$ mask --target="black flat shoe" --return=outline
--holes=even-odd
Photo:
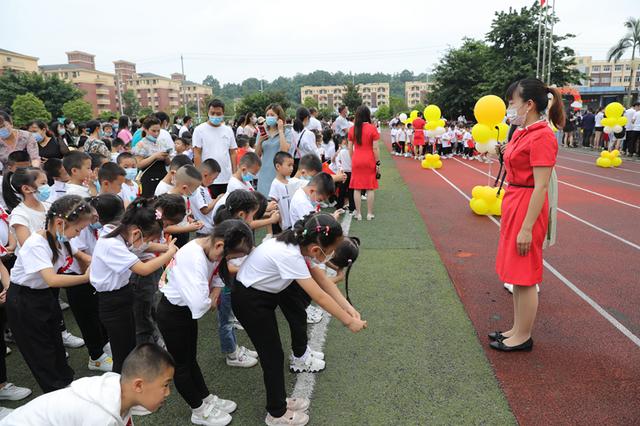
[[[498,331],[496,331],[488,334],[488,338],[492,341],[500,341],[505,339],[506,337],[502,335],[502,332]]]
[[[490,347],[493,349],[505,352],[524,351],[531,351],[533,347],[533,341],[531,337],[525,342],[516,346],[509,346],[505,345],[503,341],[494,341],[490,343]]]

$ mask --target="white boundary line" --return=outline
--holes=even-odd
[[[631,182],[624,181],[617,179],[588,172],[556,164],[555,168],[556,167],[565,169],[584,174],[607,180],[613,181],[619,183],[628,185],[640,188],[640,184],[636,184]]]
[[[640,339],[597,303],[551,265],[547,261],[543,260],[543,265],[564,284],[595,310],[604,318],[637,346],[640,347]],[[470,197],[444,176],[434,169],[431,170],[439,176],[447,183],[462,195],[465,199],[470,200]],[[500,223],[492,216],[486,216],[491,220],[499,227]]]
[[[313,350],[322,351],[324,347],[328,330],[328,325],[332,317],[325,311],[322,321],[312,326],[308,340],[309,345]],[[311,399],[316,383],[317,374],[311,373],[298,373],[292,394],[293,396]],[[341,224],[344,236],[348,235],[352,219],[352,215],[346,212]]]
[[[589,162],[591,161],[586,161],[558,155],[558,158],[582,163],[591,165],[595,165],[595,161]],[[640,174],[640,171],[628,169],[628,168],[617,167],[615,170],[619,170],[634,173]]]

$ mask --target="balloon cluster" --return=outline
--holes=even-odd
[[[475,186],[472,191],[472,198],[469,203],[471,210],[478,215],[484,215],[501,216],[501,207],[504,191],[501,191],[498,196],[498,188],[489,186]]]
[[[622,132],[623,128],[627,123],[627,118],[622,116],[624,112],[624,108],[623,105],[617,102],[612,102],[605,107],[605,113],[606,117],[602,119],[601,123],[604,127],[604,133],[617,133]]]
[[[441,111],[439,107],[433,104],[426,107],[423,112],[425,120],[427,121],[427,124],[425,125],[426,135],[430,137],[435,137],[443,135],[446,131],[444,127],[446,123],[444,119],[441,118]]]
[[[504,101],[496,95],[488,95],[479,99],[475,105],[474,110],[474,115],[478,123],[472,127],[472,134],[473,138],[476,143],[476,150],[481,153],[494,152],[497,144],[506,140],[508,135],[509,126],[503,122],[506,112],[506,107]]]
[[[437,154],[426,154],[421,164],[422,168],[427,169],[438,169],[442,167],[442,162],[439,155]]]
[[[610,152],[605,150],[601,152],[600,157],[598,157],[596,161],[596,165],[603,168],[617,167],[622,164],[622,160],[619,155],[621,155],[617,149]]]

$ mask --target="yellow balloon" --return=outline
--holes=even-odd
[[[600,155],[601,158],[609,159],[613,157],[612,152],[606,151],[602,151]]]
[[[428,130],[434,130],[438,127],[437,125],[437,121],[430,121],[425,125],[425,129]]]
[[[432,161],[436,161],[440,160],[440,156],[438,154],[434,154],[432,158],[434,160]]]
[[[492,136],[492,132],[490,127],[484,124],[479,124],[473,125],[472,131],[472,135],[474,140],[479,143],[485,143],[490,140]]]
[[[509,130],[511,128],[506,123],[502,122],[498,124],[498,134],[497,141],[502,142],[503,142],[507,139]]]
[[[621,152],[617,149],[614,149],[610,154],[615,157],[618,157],[620,153]]]
[[[611,127],[615,125],[616,119],[614,118],[608,117],[606,117],[601,120],[601,124],[604,126]]]
[[[506,113],[506,106],[504,102],[500,97],[493,95],[487,95],[479,99],[476,103],[474,109],[474,114],[479,124],[480,123],[490,125],[494,125],[502,121]]]
[[[428,160],[425,158],[421,163],[422,168],[426,169],[430,167],[429,164],[430,164]]]
[[[470,206],[473,212],[479,215],[486,215],[489,211],[489,205],[482,199],[472,199],[470,203]]]
[[[441,168],[443,163],[442,162],[441,160],[437,160],[437,162],[436,160],[433,166],[434,168],[439,169]]]
[[[621,116],[624,112],[624,108],[623,105],[618,102],[612,102],[605,107],[605,113],[606,117],[616,118]]]
[[[417,118],[418,118],[418,111],[416,110],[412,110],[408,119],[411,122]]]
[[[626,126],[628,122],[628,121],[627,117],[626,117],[622,116],[624,117],[620,117],[616,120],[616,124],[622,126]]]
[[[501,206],[502,202],[500,199],[496,199],[496,201],[490,206],[489,213],[490,214],[494,216],[500,216],[501,214]]]
[[[426,154],[425,158],[424,159],[430,162],[432,160],[433,156],[432,154]]]
[[[606,168],[611,167],[611,160],[610,158],[600,157],[596,160],[596,165],[600,167]]]
[[[441,115],[441,111],[439,107],[436,105],[431,105],[427,106],[424,110],[424,115],[425,119],[429,121],[436,120],[440,119]]]
[[[475,186],[474,186],[472,190],[472,198],[480,198],[480,196],[483,186],[479,185]]]
[[[437,127],[445,127],[446,123],[444,119],[438,119],[440,120],[436,120]]]
[[[621,165],[622,164],[622,160],[621,158],[616,156],[610,160],[613,167],[617,167]]]
[[[496,190],[493,188],[489,186],[484,186],[480,192],[480,196],[479,198],[487,202],[488,205],[493,202],[496,198]]]

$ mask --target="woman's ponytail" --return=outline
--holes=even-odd
[[[565,124],[566,118],[561,95],[560,91],[556,88],[552,87],[546,87],[547,92],[548,94],[550,106],[548,116],[550,121],[553,125],[559,129],[563,128]]]

